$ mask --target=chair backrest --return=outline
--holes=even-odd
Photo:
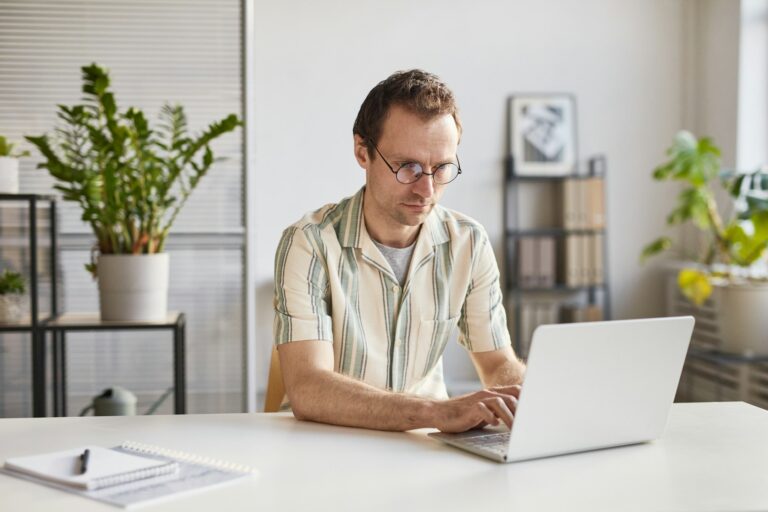
[[[278,412],[285,397],[285,388],[282,375],[277,347],[273,346],[272,350],[269,373],[265,399],[264,412],[268,413],[273,412]]]

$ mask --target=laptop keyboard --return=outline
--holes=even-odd
[[[478,448],[491,450],[492,451],[506,451],[509,441],[511,432],[504,432],[473,437],[464,438],[461,442],[466,445]]]

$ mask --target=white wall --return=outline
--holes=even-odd
[[[753,170],[768,163],[768,91],[768,19],[768,0],[742,0],[739,72],[739,104],[737,168],[741,170]]]
[[[686,46],[684,50],[686,71],[684,86],[687,103],[683,113],[684,126],[699,136],[711,136],[722,151],[723,166],[733,168],[736,164],[739,85],[740,3],[736,0],[690,0],[685,6],[684,28],[687,38]]]
[[[606,153],[609,165],[608,200],[610,270],[615,318],[639,317],[663,314],[663,289],[658,265],[640,266],[637,259],[643,245],[660,234],[676,191],[651,181],[650,170],[664,158],[663,152],[682,122],[682,2],[666,0],[568,0],[534,1],[486,0],[478,3],[453,0],[327,1],[289,0],[278,2],[256,1],[254,12],[254,82],[253,167],[248,170],[257,177],[255,278],[259,383],[265,382],[271,339],[272,256],[282,229],[308,211],[356,192],[365,177],[353,160],[351,129],[357,110],[370,88],[394,70],[420,67],[440,75],[456,93],[465,127],[460,152],[465,173],[447,192],[443,203],[475,217],[486,226],[500,259],[502,244],[502,164],[505,148],[505,98],[515,92],[572,92],[577,98],[579,151],[583,157],[596,153]]]

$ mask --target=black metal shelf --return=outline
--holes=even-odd
[[[606,230],[602,228],[538,228],[534,229],[515,229],[507,230],[507,237],[531,237],[548,236],[561,237],[571,235],[606,234]]]
[[[699,349],[691,347],[687,352],[688,357],[699,359],[717,364],[738,363],[763,363],[768,362],[768,355],[750,355],[724,352],[715,350],[711,350]]]
[[[595,164],[596,160],[605,160],[600,157],[590,161],[590,171],[586,173],[571,172],[567,174],[550,176],[544,175],[517,175],[514,171],[514,157],[508,156],[505,161],[505,178],[507,183],[512,182],[556,182],[568,179],[575,179],[580,180],[605,177],[605,172],[595,172]]]
[[[66,336],[68,332],[88,331],[169,330],[173,333],[173,371],[174,393],[174,414],[186,414],[186,318],[183,312],[168,312],[164,320],[151,322],[113,321],[102,321],[98,313],[67,313],[53,317],[41,325],[43,339],[50,333],[52,337],[53,383],[54,381],[53,394],[54,416],[67,416],[66,343]]]
[[[586,293],[587,303],[591,305],[597,305],[599,296],[605,319],[611,319],[610,296],[610,285],[608,269],[607,232],[606,228],[566,228],[557,226],[534,228],[519,227],[519,184],[524,183],[546,185],[559,184],[567,180],[606,179],[605,164],[604,158],[600,157],[590,159],[588,173],[572,173],[556,176],[515,176],[513,159],[510,155],[505,162],[504,201],[505,265],[505,290],[512,295],[514,306],[514,336],[515,348],[521,356],[524,343],[522,339],[521,318],[522,304],[525,300],[527,294],[538,293],[551,293],[555,294],[572,293]],[[603,264],[602,283],[577,286],[569,286],[561,282],[549,287],[525,287],[520,285],[517,266],[517,241],[522,238],[531,237],[554,237],[561,246],[564,239],[570,235],[602,235],[602,258]],[[563,252],[562,246],[556,248],[556,261]],[[598,167],[603,170],[597,173]]]
[[[39,275],[37,262],[38,240],[38,214],[37,210],[40,203],[48,203],[49,207],[50,267],[51,280],[50,303],[50,316],[54,317],[58,313],[57,232],[57,198],[53,195],[27,194],[0,194],[0,202],[19,202],[27,204],[28,212],[29,235],[28,239],[29,253],[29,267],[30,317],[26,322],[0,325],[0,332],[29,333],[32,339],[32,365],[33,417],[46,417],[46,392],[45,385],[46,375],[45,338],[41,330],[42,323],[48,319],[40,319]]]
[[[599,284],[595,284],[579,286],[570,286],[559,284],[548,287],[532,287],[520,286],[516,288],[516,291],[522,294],[529,293],[543,293],[547,292],[558,293],[571,293],[608,288],[604,282]]]
[[[0,201],[26,202],[29,208],[30,292],[30,316],[22,322],[11,324],[0,324],[0,333],[29,333],[32,338],[32,367],[33,413],[35,417],[47,416],[46,383],[46,353],[47,335],[52,334],[52,350],[53,412],[54,416],[66,415],[66,333],[70,331],[172,330],[173,334],[174,365],[175,413],[182,414],[186,412],[185,334],[186,320],[184,313],[171,312],[163,322],[108,322],[100,320],[98,313],[84,314],[58,314],[58,274],[57,270],[58,244],[56,196],[32,194],[0,194]],[[40,319],[37,255],[38,246],[37,233],[37,204],[50,203],[50,249],[51,297],[50,314]]]

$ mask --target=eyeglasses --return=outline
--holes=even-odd
[[[462,172],[458,155],[456,155],[457,163],[445,163],[438,166],[430,173],[425,171],[420,163],[416,162],[408,162],[401,164],[397,170],[392,166],[380,152],[375,144],[370,141],[377,153],[395,176],[398,182],[405,184],[411,184],[419,180],[423,175],[432,176],[435,184],[446,184],[451,182],[457,178]]]

